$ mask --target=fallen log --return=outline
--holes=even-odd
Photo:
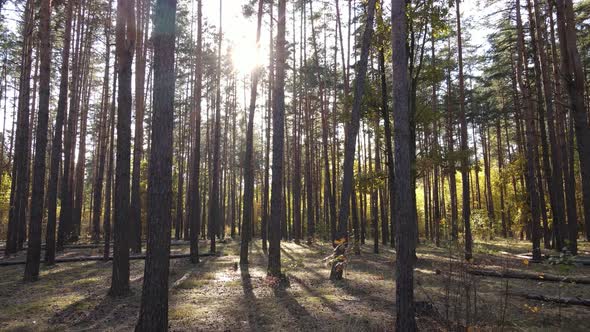
[[[104,242],[99,243],[74,244],[72,244],[64,245],[64,249],[99,249],[104,248]],[[173,241],[172,243],[171,241],[171,246],[181,246],[190,245],[190,242],[186,241]],[[45,250],[46,246],[45,244],[42,244],[41,249]],[[23,246],[23,250],[27,250],[27,245]],[[4,251],[5,249],[4,247],[0,247],[0,251]],[[144,240],[142,243],[145,248],[146,243]],[[111,240],[110,244],[112,249],[113,243]]]
[[[104,256],[87,256],[83,257],[71,257],[57,258],[55,261],[56,265],[58,263],[86,262],[93,261],[105,261]],[[26,264],[26,261],[18,260],[20,261],[14,261],[0,262],[0,266],[9,266],[22,265]],[[191,254],[171,254],[169,259],[174,259],[189,258]],[[134,255],[129,257],[129,260],[141,260],[146,258],[146,254],[142,255]],[[215,253],[205,253],[198,256],[201,257],[207,257],[219,255]],[[112,255],[107,259],[112,261]],[[44,263],[43,259],[40,263]]]
[[[535,300],[547,302],[551,302],[559,304],[576,305],[586,306],[590,306],[590,299],[586,299],[577,297],[562,297],[548,296],[540,294],[515,293],[514,293],[510,294],[524,297],[531,300]]]
[[[503,278],[523,279],[540,281],[559,282],[582,284],[590,284],[590,278],[579,278],[563,276],[560,276],[542,273],[527,273],[510,270],[500,271],[491,270],[473,269],[468,269],[467,271],[469,274],[481,276]]]

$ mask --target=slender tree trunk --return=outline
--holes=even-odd
[[[297,75],[296,47],[294,49],[294,53],[293,57],[294,61],[293,68],[293,132],[293,138],[292,142],[293,146],[293,174],[292,178],[293,198],[293,238],[295,243],[299,244],[302,237],[301,226],[302,226],[301,209],[301,155],[300,138],[301,116],[301,104],[299,90],[300,82],[298,86]],[[293,37],[295,42],[295,28],[293,28]],[[293,13],[295,13],[295,3],[293,3]],[[300,29],[303,30],[303,25],[300,25]],[[293,21],[295,21],[295,15],[293,15]],[[303,41],[300,42],[302,45]]]
[[[496,119],[496,124],[497,153],[498,169],[499,176],[500,194],[500,209],[501,217],[502,237],[507,238],[508,236],[508,224],[506,218],[505,196],[504,171],[504,157],[502,139],[500,119]]]
[[[435,245],[440,247],[440,220],[441,220],[439,200],[439,168],[436,163],[434,166],[434,180],[433,182],[434,186],[433,190],[434,210],[434,229],[431,229],[431,232],[434,232]],[[435,157],[438,157],[440,152],[439,141],[439,131],[438,120],[436,120],[434,124],[433,148]],[[437,88],[437,84],[435,80],[433,80],[432,89],[431,106],[433,114],[437,114],[438,105]],[[436,69],[435,35],[433,30],[431,33],[431,55],[432,67]],[[444,198],[444,189],[441,194]]]
[[[470,202],[469,173],[468,139],[467,132],[467,123],[465,111],[465,101],[464,84],[463,65],[461,23],[460,5],[459,7],[460,0],[456,0],[456,5],[458,55],[459,71],[459,100],[460,112],[459,116],[461,125],[461,150],[462,154],[461,161],[462,186],[463,196],[462,216],[465,227],[464,231],[465,241],[465,259],[469,261],[472,257],[472,250],[473,242],[472,238],[470,217],[471,213]]]
[[[455,160],[451,160],[449,163],[448,174],[449,172],[449,184],[451,211],[451,238],[454,242],[458,240],[458,202],[456,182],[456,175]],[[454,151],[454,112],[452,95],[451,76],[451,71],[450,67],[447,71],[447,114],[448,112],[446,133],[447,137],[447,145],[448,153],[452,155]],[[451,42],[449,37],[448,44],[450,50]],[[447,60],[450,60],[450,51]]]
[[[516,9],[517,31],[518,35],[517,42],[517,47],[518,51],[517,58],[517,68],[516,73],[519,86],[526,103],[526,129],[527,147],[526,151],[527,167],[527,191],[529,195],[529,202],[531,211],[532,227],[531,227],[533,247],[533,260],[541,260],[539,225],[540,214],[539,203],[539,197],[536,179],[536,174],[535,157],[534,153],[537,142],[534,130],[534,118],[532,101],[527,84],[524,83],[524,78],[528,77],[526,67],[523,63],[525,58],[524,41],[524,35],[522,29],[522,25],[520,9],[520,0],[516,0]]]
[[[33,185],[31,203],[31,216],[29,230],[27,254],[24,276],[24,281],[36,281],[39,275],[39,271],[41,252],[41,243],[42,221],[44,213],[44,197],[46,166],[46,156],[49,110],[50,86],[51,46],[50,26],[51,14],[51,0],[42,0],[39,11],[40,23],[39,35],[40,43],[40,75],[38,121],[36,129],[36,139],[34,167],[33,174]]]
[[[222,0],[219,1],[220,16],[219,33],[218,31],[216,86],[215,109],[214,121],[213,144],[211,180],[211,188],[209,202],[209,230],[211,243],[210,244],[210,250],[213,254],[216,250],[215,240],[219,232],[218,228],[221,222],[220,205],[220,187],[221,167],[220,163],[221,159],[220,153],[221,143],[221,60],[222,28]]]
[[[285,107],[284,92],[287,54],[285,34],[286,34],[286,0],[278,0],[278,16],[276,46],[276,74],[273,93],[274,102],[273,107],[273,152],[272,171],[271,194],[271,217],[269,227],[269,244],[268,275],[278,278],[281,274],[280,250],[281,228],[282,211],[281,210],[283,182],[284,132],[284,125]]]
[[[248,125],[246,133],[246,150],[244,166],[244,180],[243,217],[240,233],[241,242],[240,253],[240,264],[248,264],[248,247],[251,235],[251,228],[253,223],[254,205],[254,165],[253,157],[254,151],[253,140],[254,116],[256,105],[257,88],[258,84],[260,71],[259,68],[254,68],[251,75],[252,76],[250,100],[248,118]],[[260,41],[261,25],[263,10],[263,0],[259,0],[258,7],[256,41],[257,49]]]
[[[409,118],[410,108],[408,104],[408,67],[406,47],[407,36],[406,31],[406,2],[402,0],[392,0],[392,49],[396,51],[393,56],[393,95],[395,158],[396,189],[395,194],[395,220],[398,224],[398,231],[396,235],[396,263],[395,267],[396,283],[396,330],[401,331],[413,331],[417,329],[415,319],[413,293],[413,268],[415,260],[415,230],[413,212],[412,188],[411,179],[411,159],[410,148],[411,131]]]
[[[145,89],[144,91],[146,64],[147,46],[144,40],[145,29],[148,25],[150,4],[145,0],[136,0],[137,11],[136,18],[136,29],[137,27],[135,50],[136,57],[135,64],[135,127],[134,134],[132,174],[131,195],[131,202],[129,212],[130,218],[129,222],[130,226],[130,244],[131,250],[135,253],[141,253],[141,235],[142,231],[141,214],[140,184],[141,178],[141,163],[143,151],[143,144],[144,138],[143,127],[145,108]]]
[[[56,118],[51,148],[49,179],[47,190],[47,204],[48,206],[47,211],[48,217],[46,233],[46,245],[45,258],[46,264],[52,265],[55,259],[56,243],[56,221],[58,186],[58,181],[60,173],[60,166],[62,150],[62,143],[63,131],[67,110],[67,101],[69,70],[69,65],[73,8],[73,1],[67,1],[62,54],[62,59],[60,73],[60,84]],[[109,6],[109,16],[111,10]],[[107,31],[106,36],[110,36]]]
[[[113,259],[112,281],[109,293],[112,296],[122,296],[129,293],[129,233],[130,167],[130,160],[131,150],[130,146],[131,136],[131,87],[132,65],[136,33],[135,28],[135,21],[134,0],[126,2],[118,2],[117,7],[116,45],[117,67],[119,83],[117,117],[117,135],[116,168],[114,199],[115,203],[114,212],[114,236]],[[163,125],[155,121],[159,127]]]
[[[367,7],[367,14],[365,26],[363,34],[361,49],[361,56],[357,68],[351,117],[346,126],[344,158],[342,184],[342,190],[340,198],[337,239],[344,239],[344,246],[347,246],[348,238],[348,234],[347,229],[350,210],[350,203],[353,186],[353,166],[357,136],[359,131],[361,100],[364,93],[367,67],[369,54],[370,43],[373,33],[373,25],[374,21],[376,0],[369,0]],[[342,279],[343,269],[343,265],[335,261],[331,270],[330,279],[335,280]]]
[[[175,73],[174,69],[176,24],[176,0],[158,0],[155,7],[153,39],[154,51],[154,84],[153,123],[157,124],[152,130],[148,185],[148,238],[142,295],[139,318],[135,331],[168,331],[168,282],[171,226],[170,222],[172,201],[172,163],[173,141]]]
[[[18,114],[16,124],[16,137],[14,150],[13,173],[12,180],[15,184],[11,189],[11,202],[9,216],[5,254],[8,255],[16,253],[18,249],[19,233],[22,233],[22,225],[27,224],[25,219],[28,200],[29,177],[28,172],[28,151],[30,146],[29,135],[29,119],[30,107],[29,103],[30,95],[30,83],[33,42],[34,12],[34,1],[27,0],[25,7],[23,30],[23,41],[21,53],[21,61],[18,98]]]
[[[394,204],[395,190],[395,179],[394,164],[392,140],[392,133],[390,120],[389,116],[388,101],[387,84],[385,68],[385,59],[384,50],[385,46],[383,45],[379,51],[379,63],[381,87],[381,104],[382,116],[384,120],[384,126],[385,140],[387,159],[388,181],[387,181],[389,204],[390,220],[387,222],[391,223],[391,241],[393,246],[395,242],[395,228],[394,226],[395,222],[394,218],[395,210]]]
[[[202,1],[198,0],[197,5],[197,34],[195,76],[195,90],[194,94],[195,114],[195,127],[193,149],[193,166],[191,180],[189,188],[191,204],[189,204],[189,213],[190,233],[190,247],[191,261],[194,265],[199,262],[198,241],[201,221],[199,211],[201,204],[201,196],[199,190],[200,179],[201,147],[201,110],[202,88]]]
[[[579,154],[580,166],[580,170],[582,181],[582,195],[584,218],[586,226],[586,238],[590,241],[590,128],[588,122],[588,117],[584,104],[584,74],[576,42],[575,14],[573,8],[573,4],[571,0],[556,0],[557,9],[558,29],[560,41],[561,59],[561,73],[569,95],[569,104],[574,123],[577,147]],[[568,221],[570,246],[570,251],[575,254],[577,251],[577,223]],[[569,172],[573,172],[572,168]]]

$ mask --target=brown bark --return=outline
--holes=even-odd
[[[39,99],[38,120],[36,128],[35,156],[33,174],[33,182],[31,204],[31,212],[28,241],[27,257],[24,275],[24,281],[34,281],[38,279],[41,254],[41,243],[42,221],[44,213],[44,197],[46,166],[46,155],[48,126],[49,110],[50,86],[51,44],[50,28],[51,12],[51,0],[43,0],[39,8],[40,26],[39,34],[40,44],[40,68]]]
[[[348,243],[348,231],[347,229],[350,210],[350,203],[353,186],[353,165],[356,146],[356,141],[359,130],[361,101],[364,92],[366,75],[369,53],[369,48],[373,33],[373,25],[375,13],[375,0],[369,0],[366,13],[367,15],[362,39],[361,54],[357,69],[353,101],[350,121],[346,124],[344,158],[342,181],[342,185],[339,208],[340,207],[338,220],[337,239],[343,238]],[[337,280],[342,278],[342,268],[336,269],[337,264],[333,264],[330,279],[335,279]]]
[[[135,27],[135,19],[134,0],[117,3],[116,38],[116,49],[118,80],[119,87],[117,101],[117,134],[114,207],[114,233],[112,282],[109,292],[110,296],[122,296],[129,293],[129,207],[130,191],[131,121],[131,89],[132,65],[136,32]]]
[[[410,197],[416,194],[412,191],[412,180],[411,176],[412,158],[410,147],[411,142],[410,109],[408,94],[409,79],[408,74],[408,64],[406,54],[407,27],[406,2],[402,0],[392,0],[392,48],[395,52],[393,56],[393,95],[395,158],[396,189],[395,194],[395,220],[398,226],[396,236],[396,264],[395,268],[396,284],[396,330],[401,331],[417,331],[414,309],[413,278],[413,268],[415,260],[416,230],[414,216],[414,202]]]
[[[274,84],[273,95],[274,100],[273,107],[273,150],[272,171],[271,194],[271,216],[269,228],[269,244],[268,275],[275,277],[281,276],[280,246],[282,210],[281,212],[283,181],[284,139],[284,127],[285,105],[284,95],[287,54],[285,34],[286,34],[286,0],[279,0],[278,5],[278,16],[276,46],[276,75]]]

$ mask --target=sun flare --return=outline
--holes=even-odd
[[[231,57],[234,68],[239,74],[244,75],[250,74],[252,70],[259,66],[263,65],[264,61],[262,58],[262,51],[259,49],[257,49],[254,43],[249,43],[248,40],[243,39],[236,42],[237,44],[233,47]]]

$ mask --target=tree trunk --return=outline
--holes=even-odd
[[[137,9],[136,20],[136,25],[137,29],[135,51],[136,56],[135,65],[135,125],[133,151],[133,157],[131,193],[131,202],[129,212],[130,218],[129,222],[130,226],[130,232],[129,236],[131,249],[133,253],[141,253],[141,235],[142,231],[141,222],[141,201],[140,192],[141,170],[141,164],[143,149],[143,126],[145,107],[145,89],[144,91],[146,64],[147,46],[144,39],[150,34],[144,32],[149,22],[149,12],[151,7],[146,0],[136,0]]]
[[[56,217],[57,207],[58,181],[60,173],[60,166],[62,150],[62,141],[63,131],[67,110],[67,101],[71,36],[72,27],[73,5],[74,1],[67,1],[62,54],[62,59],[60,73],[60,85],[55,124],[53,138],[51,148],[52,148],[50,160],[49,179],[47,190],[47,204],[48,206],[47,211],[48,217],[46,233],[46,243],[45,260],[47,265],[52,265],[55,259],[56,243]],[[109,16],[111,10],[109,6]],[[108,31],[105,35],[109,36]]]
[[[217,54],[216,90],[215,105],[213,141],[211,180],[211,188],[209,200],[209,220],[210,250],[213,254],[216,250],[215,240],[219,232],[218,228],[221,221],[220,208],[220,187],[221,167],[220,163],[221,159],[220,153],[221,143],[221,54],[222,32],[222,4],[220,0],[219,6],[220,12],[220,20],[218,37]]]
[[[284,134],[284,125],[285,107],[284,92],[287,54],[285,34],[286,28],[286,0],[279,0],[278,5],[278,16],[276,46],[276,74],[273,95],[274,99],[273,110],[273,152],[272,171],[271,194],[271,216],[269,228],[269,244],[268,275],[278,278],[281,274],[280,249],[282,211],[281,210],[283,182]]]
[[[413,268],[415,260],[415,234],[416,228],[414,224],[413,201],[410,197],[416,194],[412,192],[411,165],[412,157],[410,151],[411,140],[409,116],[410,112],[408,91],[408,67],[406,45],[407,38],[406,27],[407,22],[406,9],[406,2],[402,0],[392,0],[392,47],[394,51],[393,60],[393,106],[394,122],[396,191],[395,192],[395,215],[394,219],[398,225],[396,236],[396,262],[395,266],[396,286],[396,330],[401,331],[413,331],[417,329],[415,321],[413,291]]]
[[[41,250],[41,243],[42,221],[44,213],[44,197],[46,166],[46,156],[49,110],[50,86],[51,46],[50,32],[51,8],[51,0],[42,0],[39,11],[40,23],[39,35],[40,45],[40,68],[39,99],[38,120],[36,129],[35,158],[34,162],[32,196],[31,201],[31,217],[30,221],[26,264],[24,274],[24,281],[33,281],[37,280],[39,273]]]
[[[250,100],[248,118],[248,125],[246,133],[246,151],[244,165],[244,180],[243,219],[240,232],[241,243],[240,250],[240,264],[248,264],[248,247],[251,235],[251,228],[253,223],[254,203],[254,164],[253,157],[254,151],[253,140],[254,116],[256,105],[257,88],[258,84],[260,71],[259,68],[254,68],[251,75],[252,76]],[[263,10],[263,0],[259,0],[258,7],[256,41],[257,49],[260,41],[261,25]]]
[[[109,294],[113,296],[121,296],[129,294],[129,218],[130,174],[131,108],[132,104],[131,95],[131,82],[135,37],[135,21],[134,0],[127,1],[117,3],[116,44],[117,67],[119,83],[118,95],[117,124],[116,168],[114,200],[115,204],[114,211],[114,236],[112,282]]]
[[[201,145],[201,110],[202,88],[202,1],[198,0],[197,5],[197,43],[196,47],[195,84],[194,100],[195,106],[195,126],[193,151],[192,155],[193,159],[193,166],[191,180],[189,187],[189,195],[191,202],[189,205],[189,213],[190,233],[190,246],[191,262],[194,264],[199,262],[198,241],[201,221],[199,212],[201,204],[201,196],[199,191],[200,177],[200,169],[201,157],[200,153]]]
[[[354,87],[354,95],[350,120],[346,126],[343,171],[341,195],[340,197],[337,239],[343,239],[344,243],[348,243],[348,234],[347,229],[350,210],[350,203],[353,186],[353,166],[356,145],[356,141],[359,130],[361,103],[362,97],[364,93],[367,67],[370,48],[370,43],[373,33],[373,26],[376,0],[369,0],[367,7],[367,15],[363,35],[361,49],[361,55],[357,67],[356,79]],[[335,261],[331,270],[330,279],[335,280],[342,279],[343,267]]]
[[[531,227],[533,247],[533,260],[541,260],[539,225],[540,214],[539,203],[539,195],[536,181],[535,150],[537,143],[535,132],[533,108],[532,101],[527,84],[523,80],[528,77],[526,67],[523,63],[525,59],[524,40],[520,10],[520,0],[516,0],[516,11],[517,31],[518,35],[517,40],[517,64],[516,73],[519,86],[526,104],[525,112],[526,128],[526,137],[527,181],[526,181],[529,203],[531,211],[531,217],[532,227]]]
[[[465,243],[465,259],[469,261],[472,257],[472,250],[473,242],[472,238],[470,217],[471,213],[470,202],[469,173],[469,156],[467,128],[467,123],[465,111],[465,101],[464,84],[463,65],[461,23],[460,5],[459,7],[460,0],[456,0],[457,31],[459,78],[459,97],[460,113],[459,115],[461,127],[461,165],[463,202],[462,211],[463,220],[465,227],[464,231]]]
[[[176,0],[158,0],[155,7],[153,39],[154,51],[154,78],[153,123],[158,125],[153,126],[152,130],[148,185],[148,240],[139,319],[135,331],[168,331],[168,283],[170,246],[172,191],[172,167],[174,107],[175,73],[174,66],[175,60]]]
[[[11,200],[5,254],[8,255],[16,253],[18,249],[18,245],[19,233],[22,232],[22,225],[26,224],[25,218],[28,199],[29,178],[28,171],[28,151],[30,146],[29,135],[29,119],[30,107],[29,103],[30,95],[30,83],[33,42],[34,14],[34,1],[26,0],[23,29],[23,41],[21,53],[21,62],[18,95],[18,116],[16,122],[16,139],[15,141],[12,182],[16,184],[11,188]]]
[[[590,128],[588,124],[588,118],[584,104],[584,74],[576,42],[575,14],[573,10],[573,5],[571,0],[556,0],[557,9],[558,29],[560,40],[561,60],[562,64],[561,69],[563,79],[569,95],[569,103],[572,116],[574,120],[576,140],[579,154],[581,178],[582,178],[582,190],[584,218],[586,226],[586,238],[590,241]],[[568,221],[570,246],[570,251],[575,254],[577,251],[577,223]]]

